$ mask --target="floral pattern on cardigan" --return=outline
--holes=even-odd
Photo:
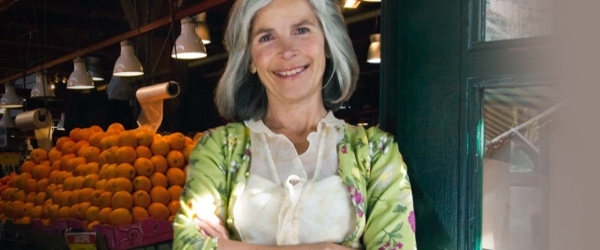
[[[344,241],[338,243],[351,248],[382,249],[416,249],[415,234],[415,224],[411,189],[406,167],[394,138],[389,134],[377,128],[364,129],[363,127],[344,124],[344,137],[337,147],[339,164],[338,174],[347,186],[349,196],[355,209],[357,225],[353,232],[348,235]],[[193,220],[198,213],[205,212],[215,213],[225,224],[230,233],[231,238],[239,240],[239,235],[234,226],[233,208],[238,196],[242,194],[248,174],[251,155],[249,129],[242,123],[231,123],[207,131],[199,141],[190,155],[186,184],[180,199],[181,207],[174,220],[174,249],[217,249],[217,240],[203,235]]]

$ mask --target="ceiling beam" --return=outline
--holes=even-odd
[[[26,75],[34,73],[69,61],[75,58],[104,48],[113,44],[117,44],[126,39],[132,38],[148,32],[186,17],[210,10],[212,8],[221,4],[228,2],[228,0],[208,0],[178,11],[171,16],[164,17],[138,28],[113,37],[106,40],[82,49],[76,51],[38,66],[31,67],[25,71]],[[0,85],[2,85],[19,78],[24,74],[15,74],[8,77],[6,77],[0,80]]]

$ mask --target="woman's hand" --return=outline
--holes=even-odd
[[[212,214],[210,215],[206,215],[201,218],[197,216],[194,217],[193,221],[198,225],[199,229],[204,235],[209,236],[214,238],[225,239],[229,239],[229,235],[227,229],[222,225],[221,221],[216,215]]]

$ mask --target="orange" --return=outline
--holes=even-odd
[[[122,147],[118,148],[115,154],[116,163],[120,164],[121,163],[133,163],[137,157],[136,149],[130,146],[120,146]]]
[[[180,208],[180,201],[178,200],[172,200],[167,206],[170,212],[170,215],[175,215],[178,211]]]
[[[85,176],[85,172],[86,164],[81,164],[76,167],[74,173],[73,171],[74,176]]]
[[[114,135],[109,135],[101,139],[101,149],[104,150],[108,149],[114,146],[118,146],[118,141],[119,135],[117,134],[112,134]]]
[[[71,191],[68,197],[68,203],[71,207],[72,206],[75,204],[79,203],[79,196],[80,190],[75,190]]]
[[[62,151],[62,146],[63,146],[65,142],[69,141],[73,141],[72,140],[71,138],[67,136],[63,136],[63,137],[58,138],[56,142],[55,146],[58,151]]]
[[[90,201],[92,205],[93,206],[99,206],[100,202],[101,196],[106,191],[102,190],[95,190],[91,193],[90,197]]]
[[[170,194],[170,197],[172,201],[175,200],[179,200],[180,197],[183,190],[181,186],[177,185],[172,185],[167,189]]]
[[[168,181],[167,177],[163,174],[158,172],[154,172],[149,178],[151,180],[152,184],[152,186],[156,187],[157,186],[161,186],[166,188],[168,185]]]
[[[12,196],[11,200],[14,201],[26,201],[27,194],[25,190],[17,190]]]
[[[152,162],[154,167],[154,171],[157,172],[161,173],[165,173],[168,167],[168,163],[165,157],[161,155],[155,155],[150,158],[150,159]]]
[[[165,156],[170,150],[169,144],[168,144],[167,140],[166,140],[162,138],[155,138],[150,147],[150,148],[154,155],[160,155]]]
[[[32,192],[35,192],[37,186],[37,182],[36,179],[30,178],[31,179],[27,179],[24,191],[28,193]]]
[[[148,177],[144,176],[136,176],[132,181],[134,191],[141,190],[148,192],[151,190],[152,184],[151,180]]]
[[[27,192],[27,194],[25,198],[25,202],[28,203],[32,203],[32,204],[34,203],[36,198],[36,194],[35,191],[31,191],[33,192]]]
[[[77,219],[82,220],[86,220],[86,216],[87,210],[91,207],[91,203],[89,202],[82,202],[78,204],[79,206],[78,208]]]
[[[69,218],[70,210],[70,206],[61,206],[59,209],[58,214],[58,218],[65,219]]]
[[[97,206],[91,205],[86,211],[85,215],[85,219],[88,221],[97,221],[98,219],[98,213],[100,212],[100,208]]]
[[[34,166],[31,172],[32,173],[32,177],[38,180],[39,180],[50,177],[49,176],[51,171],[51,167],[46,165],[38,165]]]
[[[132,180],[136,175],[136,171],[132,165],[128,163],[122,163],[118,165],[116,171],[116,177],[124,177],[130,180]]]
[[[79,190],[83,188],[84,180],[85,182],[85,177],[83,176],[75,176],[74,179],[75,177],[73,184],[73,190]]]
[[[89,128],[82,128],[75,134],[73,139],[78,142],[81,141],[88,141],[90,136],[95,132]]]
[[[185,136],[185,143],[186,147],[187,145],[191,145],[194,144],[194,141],[192,140],[193,139],[187,136]]]
[[[146,208],[150,205],[152,200],[151,199],[150,195],[145,191],[141,190],[139,190],[134,192],[132,197],[133,197],[134,206],[143,207],[141,208]]]
[[[133,217],[129,209],[121,208],[116,208],[118,209],[113,209],[109,216],[108,221],[109,224],[115,226],[120,226],[129,224],[133,223]]]
[[[45,192],[47,187],[49,184],[49,180],[48,178],[44,178],[37,181],[36,186],[35,192]]]
[[[74,154],[75,152],[78,156],[82,156],[83,152],[82,150],[83,150],[88,147],[89,147],[89,143],[88,141],[84,141],[82,140],[77,142],[74,148]]]
[[[96,184],[100,179],[99,175],[95,174],[89,174],[85,176],[83,182],[83,187],[86,188],[90,188],[94,189],[96,186]]]
[[[47,157],[50,162],[54,162],[60,160],[61,156],[62,158],[62,153],[57,147],[53,147],[48,151],[47,156]]]
[[[70,191],[73,190],[74,180],[75,182],[75,177],[68,177],[64,179],[63,185],[63,189],[66,190]]]
[[[107,136],[105,132],[96,132],[89,137],[89,145],[94,147],[101,148],[101,142],[103,138]]]
[[[198,134],[197,132],[193,138],[193,141],[196,142],[203,136],[203,133],[202,132],[198,132]]]
[[[148,211],[144,208],[136,206],[131,209],[132,214],[134,223],[142,221],[144,219],[149,218],[149,216]]]
[[[191,153],[195,147],[195,145],[191,144],[193,145],[186,145],[182,151],[181,151],[184,157],[185,162],[189,162],[189,158]]]
[[[46,192],[46,197],[51,198],[52,198],[52,194],[57,190],[56,188],[56,184],[52,183],[46,186],[45,194]]]
[[[138,158],[134,161],[133,165],[135,172],[138,176],[149,176],[153,174],[155,170],[154,164],[153,164],[152,160],[145,158]]]
[[[60,161],[60,170],[67,170],[68,168],[68,162],[72,159],[76,158],[77,156],[75,154],[71,153],[67,154],[63,154]]]
[[[21,212],[21,216],[31,216],[31,213],[32,209],[36,206],[31,202],[26,202],[23,206]]]
[[[27,180],[32,178],[32,177],[31,173],[25,172],[23,173],[21,173],[16,179],[16,187],[22,190],[25,188],[27,181]]]
[[[182,186],[185,184],[186,178],[185,172],[182,169],[178,168],[172,167],[167,170],[166,174],[168,181],[169,185],[178,185]]]
[[[115,128],[111,129],[107,129],[106,132],[105,130],[106,136],[115,135],[119,135],[122,131],[118,129],[114,129]]]
[[[88,162],[86,165],[84,173],[84,175],[97,174],[99,173],[99,164],[96,162]]]
[[[181,168],[184,166],[185,162],[184,156],[182,152],[178,150],[172,150],[166,155],[167,162],[170,167],[174,167]]]
[[[79,197],[78,199],[80,203],[85,202],[91,202],[92,198],[92,194],[96,191],[92,188],[84,188],[80,190],[79,191]]]
[[[184,135],[180,132],[176,132],[171,134],[166,138],[166,139],[168,143],[171,150],[180,150],[184,148],[186,142],[185,135]]]
[[[37,205],[43,205],[45,203],[46,197],[46,193],[44,192],[37,192],[39,193],[35,193],[34,204]]]
[[[76,157],[67,161],[67,166],[66,164],[67,169],[66,170],[70,172],[75,172],[76,168],[81,164],[85,164],[87,163],[84,157]]]
[[[123,125],[117,122],[110,124],[107,129],[107,130],[111,129],[115,129],[122,132],[123,131],[125,131],[125,129]]]
[[[75,150],[76,142],[72,140],[69,141],[65,141],[62,145],[62,149],[61,152],[63,155],[63,156],[67,154],[73,154],[78,153],[73,150]]]
[[[86,148],[85,148],[82,154],[82,155],[86,160],[86,162],[97,162],[99,158],[101,151],[100,149],[94,146],[90,146]]]
[[[35,148],[37,149],[33,149],[30,153],[30,159],[36,163],[38,163],[38,164],[47,159],[47,153],[45,149],[41,148]]]
[[[103,207],[105,208],[101,208],[98,214],[98,220],[101,224],[105,224],[109,223],[109,216],[113,210],[112,207]]]
[[[79,203],[78,203],[71,205],[69,208],[69,218],[76,219],[78,219],[79,209]]]
[[[145,158],[149,159],[151,158],[153,154],[151,150],[147,146],[141,145],[140,145],[136,147],[136,151],[138,158]]]
[[[162,203],[166,205],[171,201],[170,194],[166,188],[161,186],[154,186],[149,193],[152,200],[152,202],[158,202]]]
[[[95,221],[90,221],[86,227],[86,230],[90,231],[94,231],[96,225],[100,225],[100,222],[97,220],[93,220]]]
[[[108,179],[102,179],[97,181],[94,188],[97,190],[106,190],[106,181],[107,183]]]
[[[48,211],[48,215],[50,219],[55,219],[59,218],[59,212],[60,206],[58,204],[54,204],[50,206],[49,205]]]
[[[106,167],[105,178],[107,179],[111,179],[116,177],[117,166],[119,166],[115,163],[108,165],[107,169]]]
[[[69,133],[69,137],[73,140],[75,140],[75,137],[77,137],[77,135],[81,129],[82,128],[76,127],[72,129]]]
[[[96,125],[93,125],[88,128],[94,132],[94,134],[99,132],[103,132],[103,130],[100,126]]]
[[[151,217],[158,219],[168,219],[170,212],[168,208],[165,204],[158,202],[153,202],[147,209],[150,216]]]
[[[111,207],[111,202],[113,194],[109,191],[104,191],[106,192],[103,192],[98,200],[98,202],[97,206],[101,207],[102,208],[107,207]]]
[[[152,143],[154,139],[154,133],[151,129],[142,127],[138,129],[136,133],[136,137],[138,145],[149,147]]]
[[[122,191],[126,191],[131,193],[133,189],[132,181],[124,177],[115,177],[117,178],[109,179],[106,184],[106,189],[107,189],[112,192]]]
[[[118,146],[122,147],[126,146],[129,146],[134,148],[138,146],[138,141],[136,136],[136,132],[133,130],[128,130],[121,132],[119,135],[118,142]]]
[[[60,165],[61,161],[59,160],[55,161],[51,164],[51,170],[60,170]]]
[[[118,146],[114,146],[106,150],[109,152],[107,153],[106,157],[109,163],[117,163],[116,153],[119,148]]]
[[[109,151],[105,150],[101,152],[98,158],[98,162],[99,166],[103,166],[103,165],[108,163],[108,159],[107,156],[108,152]]]
[[[107,179],[107,170],[110,165],[110,164],[106,163],[108,164],[99,165],[101,166],[99,170],[98,174],[101,180],[103,179]]]

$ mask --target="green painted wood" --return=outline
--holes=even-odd
[[[409,169],[414,198],[417,224],[417,240],[419,249],[462,249],[462,239],[458,215],[460,195],[459,190],[461,184],[459,176],[460,148],[460,107],[461,85],[460,81],[461,37],[461,2],[434,0],[409,0],[405,1],[382,1],[382,34],[381,117],[382,128],[395,134],[399,145]]]

